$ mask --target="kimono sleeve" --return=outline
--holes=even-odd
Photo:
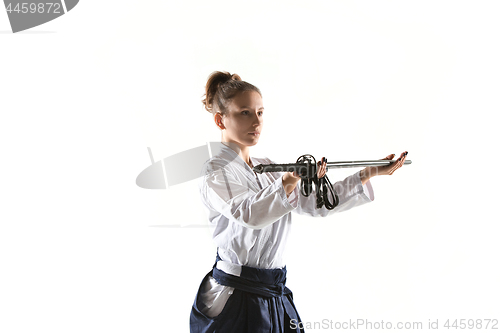
[[[259,190],[246,183],[247,180],[238,178],[231,168],[221,167],[210,172],[203,176],[199,185],[201,197],[204,204],[210,209],[220,213],[231,221],[252,229],[261,229],[277,221],[286,214],[295,209],[296,205],[292,205],[287,197],[282,181],[282,177],[278,177],[275,181],[268,186]]]
[[[298,214],[316,217],[317,216],[325,217],[332,214],[348,210],[373,201],[374,199],[373,189],[370,181],[363,185],[360,178],[360,171],[347,177],[343,180],[332,184],[337,193],[339,199],[339,203],[333,210],[329,210],[323,205],[320,209],[316,208],[316,189],[314,185],[311,194],[307,197],[303,196],[300,192],[301,181],[290,195],[289,199],[292,204],[297,204],[297,208],[293,211]],[[332,194],[328,191],[328,197],[331,203],[333,201]]]

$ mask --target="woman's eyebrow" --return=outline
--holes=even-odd
[[[240,107],[241,109],[246,108],[250,108],[251,110],[251,107],[247,106],[242,106]],[[264,108],[265,107],[260,107],[259,110],[263,110]]]

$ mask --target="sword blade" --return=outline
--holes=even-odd
[[[365,160],[363,161],[349,161],[331,162],[327,162],[327,168],[348,168],[359,167],[380,166],[384,166],[389,165],[395,162],[397,162],[397,160]],[[410,160],[405,160],[404,165],[410,164],[413,162]]]

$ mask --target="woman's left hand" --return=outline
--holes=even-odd
[[[326,173],[327,158],[323,157],[322,160],[317,162],[317,177],[318,179],[324,177]]]
[[[406,151],[401,154],[400,158],[393,163],[389,165],[385,166],[373,167],[376,171],[373,173],[376,175],[391,175],[397,170],[402,167],[406,159],[408,152]],[[391,154],[381,160],[392,160],[395,156],[394,154]]]

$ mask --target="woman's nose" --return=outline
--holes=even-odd
[[[255,115],[254,118],[254,123],[260,124],[260,122],[261,124],[263,120],[262,117],[257,116],[259,115]]]

